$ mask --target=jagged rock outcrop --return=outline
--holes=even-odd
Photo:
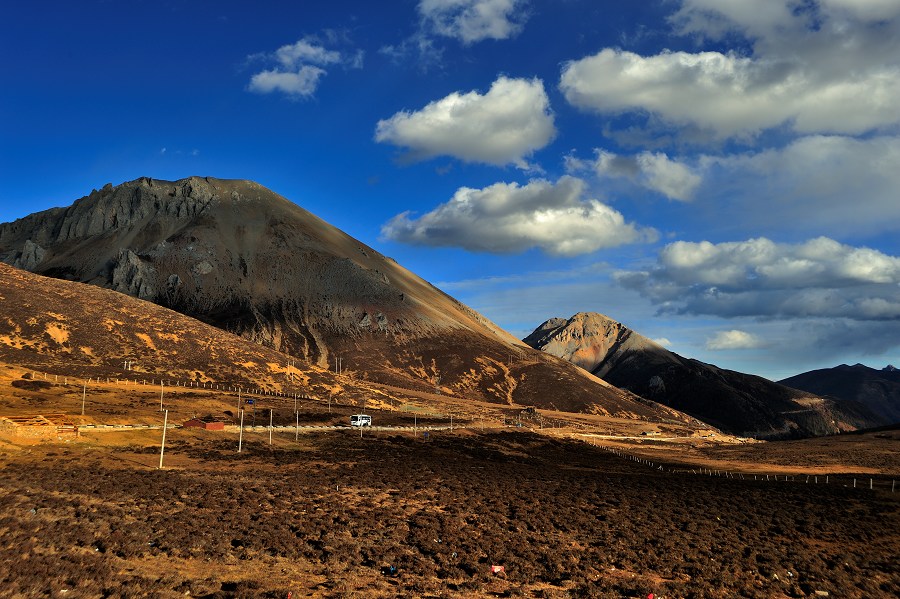
[[[683,420],[684,416],[615,388],[562,360],[533,350],[483,317],[384,256],[259,184],[248,181],[192,177],[174,182],[143,178],[116,186],[107,185],[65,208],[56,208],[0,225],[0,258],[42,274],[117,290],[164,306],[311,363],[328,368],[338,358],[345,373],[402,386],[480,399],[633,416]]]
[[[13,266],[26,270],[33,270],[43,261],[45,254],[45,250],[30,240],[32,239],[27,239],[20,254],[13,261]]]
[[[158,297],[155,286],[156,272],[150,264],[144,261],[129,249],[122,249],[119,254],[112,271],[111,286],[114,290],[142,299],[153,301]],[[177,278],[179,275],[171,275],[171,277]]]
[[[836,402],[755,376],[728,370],[679,356],[606,316],[595,313],[580,313],[567,320],[554,318],[541,325],[524,341],[533,347],[573,362],[616,386],[682,411],[721,429],[739,435],[770,438],[810,436],[868,427],[879,420],[866,407],[855,402]]]

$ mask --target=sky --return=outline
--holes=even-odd
[[[5,3],[0,27],[0,223],[73,201],[108,183],[117,184],[143,176],[172,180],[194,175],[256,180],[383,253],[480,312],[521,339],[548,318],[599,311],[686,357],[777,380],[809,370],[859,362],[880,368],[900,357],[900,0],[426,0],[298,2],[171,0],[84,0]]]

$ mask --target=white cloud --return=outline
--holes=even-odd
[[[643,152],[637,156],[637,161],[645,178],[646,186],[659,192],[672,199],[685,201],[690,200],[701,180],[699,176],[691,171],[686,165],[672,160],[662,153]]]
[[[717,244],[706,242],[695,243],[679,241],[668,245],[660,252],[656,266],[653,270],[616,273],[616,279],[626,287],[636,290],[668,312],[713,315],[728,318],[743,316],[787,318],[836,317],[860,320],[883,320],[900,319],[900,257],[890,256],[873,249],[852,247],[824,237],[797,244],[780,244],[764,238]]]
[[[706,341],[706,349],[715,351],[722,350],[749,349],[762,348],[764,344],[762,340],[756,336],[741,330],[730,330],[726,331],[721,331]]]
[[[596,200],[584,198],[584,182],[567,176],[554,183],[544,180],[533,180],[523,186],[513,183],[498,183],[482,189],[460,188],[452,199],[419,218],[411,218],[408,212],[397,215],[382,227],[382,236],[387,239],[417,245],[459,247],[475,252],[506,253],[520,252],[537,247],[552,255],[571,256],[593,252],[597,250],[655,238],[655,232],[627,223],[620,213]]]
[[[254,56],[276,64],[272,68],[253,74],[247,89],[251,91],[265,94],[275,92],[280,92],[294,98],[310,98],[316,91],[321,77],[326,74],[325,66],[334,65],[342,65],[348,68],[362,68],[363,55],[361,51],[346,54],[325,48],[315,36],[307,36],[292,44],[282,46],[270,55],[258,55]],[[332,31],[329,38],[336,38]]]
[[[800,6],[791,1],[747,2],[740,0],[685,0],[672,21],[681,33],[716,39],[735,32],[752,42],[752,55],[711,51],[692,53],[666,51],[651,57],[611,48],[564,65],[559,86],[572,105],[605,114],[646,113],[670,126],[686,130],[699,129],[716,138],[749,137],[765,130],[786,125],[801,134],[832,133],[855,135],[900,125],[900,30],[900,11],[888,3],[841,0],[821,0]]]
[[[659,337],[661,338],[652,339],[653,342],[663,347],[670,348],[673,344],[670,339],[663,337]]]
[[[313,64],[323,66],[341,62],[341,56],[340,52],[325,49],[324,47],[315,43],[309,38],[303,38],[295,43],[282,46],[275,52],[275,56],[280,64],[286,69],[294,69],[303,64]]]
[[[513,37],[521,31],[526,16],[523,10],[525,4],[524,0],[420,0],[418,10],[423,23],[427,29],[439,35],[455,38],[466,45],[487,39],[501,40]]]
[[[623,156],[603,150],[596,150],[596,160],[588,162],[572,158],[567,159],[567,168],[575,171],[590,168],[601,178],[626,178],[646,188],[658,192],[671,200],[690,201],[703,178],[686,164],[669,158],[665,153],[643,152],[633,156]]]
[[[500,76],[484,96],[475,91],[462,94],[457,92],[430,103],[417,112],[402,111],[377,123],[375,140],[409,148],[409,156],[414,159],[425,159],[441,155],[453,156],[465,161],[499,165],[514,164],[522,168],[528,167],[525,157],[548,144],[556,134],[554,120],[542,82],[538,79],[511,79]]]
[[[249,87],[251,91],[262,93],[268,93],[279,91],[291,96],[302,97],[311,96],[316,90],[319,79],[326,73],[323,69],[313,66],[301,66],[297,71],[288,72],[276,70],[268,70],[252,75]]]

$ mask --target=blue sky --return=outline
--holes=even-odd
[[[193,175],[252,179],[283,195],[403,264],[521,338],[547,318],[599,311],[689,357],[777,379],[815,368],[859,362],[878,367],[900,359],[900,0],[417,0],[374,2],[87,1],[7,4],[0,22],[0,222],[71,202],[104,185],[147,176],[169,180]]]

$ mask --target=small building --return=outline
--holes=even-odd
[[[63,414],[49,414],[45,415],[10,416],[0,417],[0,433],[4,436],[18,439],[47,440],[65,439],[78,437],[78,427],[72,422],[67,420],[67,416]]]
[[[224,422],[210,418],[204,418],[196,417],[186,421],[183,425],[184,428],[200,428],[206,430],[224,430]]]

